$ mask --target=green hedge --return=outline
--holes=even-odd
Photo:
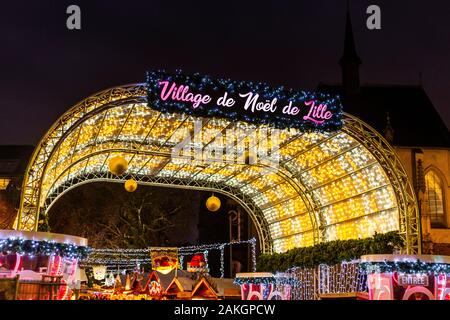
[[[320,264],[334,265],[343,261],[350,261],[355,259],[359,259],[362,255],[371,254],[390,254],[396,249],[402,248],[404,244],[397,231],[383,234],[376,234],[371,238],[348,240],[339,240],[321,243],[314,246],[308,247],[295,248],[283,253],[263,254],[258,258],[257,265],[257,270],[260,271],[270,272],[285,271],[293,267],[314,267]]]

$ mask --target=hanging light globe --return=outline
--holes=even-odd
[[[126,191],[130,192],[134,192],[137,188],[138,185],[136,181],[132,179],[130,179],[126,181],[124,185]]]
[[[212,196],[208,198],[206,202],[206,206],[209,211],[214,212],[218,211],[220,209],[221,203],[220,199],[213,195]]]
[[[126,172],[126,171],[128,168],[128,163],[126,159],[121,156],[117,156],[112,158],[109,160],[109,168],[110,172],[116,175],[121,175]]]

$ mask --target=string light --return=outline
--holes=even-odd
[[[134,259],[120,258],[116,259],[104,258],[90,258],[83,260],[81,263],[84,265],[106,264],[118,264],[116,265],[123,264],[130,264],[131,262],[138,263],[136,262],[143,263],[151,263],[151,258]]]
[[[289,285],[293,287],[297,287],[302,283],[297,279],[289,276],[273,275],[275,276],[267,277],[236,277],[234,281],[232,281],[236,284],[241,285],[245,284],[270,285],[268,284],[277,285]]]
[[[92,249],[90,256],[80,262],[80,265],[84,267],[99,265],[114,266],[121,267],[132,266],[140,263],[143,264],[151,264],[152,260],[149,257],[151,249],[150,248],[138,249],[120,249],[103,248],[99,249]],[[234,245],[251,244],[251,254],[252,270],[256,271],[256,238],[252,238],[248,240],[234,241],[226,243],[205,244],[201,245],[178,247],[179,263],[182,268],[183,265],[184,257],[188,255],[194,255],[200,253],[204,256],[206,267],[204,268],[208,269],[208,255],[210,250],[220,250],[220,270],[221,278],[223,278],[225,273],[225,269],[224,265],[225,261],[224,256],[224,250],[226,246]],[[158,248],[161,252],[165,248]],[[173,250],[173,248],[168,249],[166,250]]]
[[[225,274],[224,265],[224,246],[221,246],[220,249],[220,272],[221,276],[219,277],[224,278],[224,272]]]
[[[252,260],[252,272],[256,272],[257,263],[256,258],[256,240],[254,237],[251,242]]]
[[[222,243],[207,244],[187,246],[177,248],[179,253],[186,254],[190,252],[208,250],[219,250],[223,246],[233,245],[248,244],[256,243],[256,238],[252,238],[248,240],[235,241]],[[90,254],[91,256],[100,254],[105,255],[149,255],[151,248],[131,249],[126,249],[120,248],[116,249],[108,248],[92,248]],[[159,248],[160,250],[164,250],[164,248]],[[172,250],[171,248],[167,250]]]
[[[367,275],[361,271],[359,262],[344,262],[339,264],[331,265],[322,264],[314,268],[299,268],[297,267],[289,269],[286,273],[299,281],[299,285],[293,287],[291,293],[291,300],[316,300],[319,294],[358,292],[367,292]]]
[[[207,250],[203,251],[203,252],[205,260],[206,268],[207,268],[209,267],[208,262],[208,254],[209,252],[210,251]]]
[[[184,255],[180,255],[179,258],[179,265],[181,269],[183,269],[184,257]]]

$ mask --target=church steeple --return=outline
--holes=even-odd
[[[384,130],[384,136],[389,143],[393,144],[394,140],[394,130],[391,124],[389,112],[387,112],[387,121],[386,126]]]
[[[354,39],[351,20],[349,6],[347,2],[347,9],[345,31],[345,35],[343,55],[339,61],[342,71],[342,84],[345,91],[347,95],[353,95],[359,93],[360,86],[359,73],[359,67],[361,63],[361,60],[357,54]]]

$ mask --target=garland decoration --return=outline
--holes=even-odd
[[[0,251],[4,254],[9,254],[16,253],[22,255],[27,255],[31,256],[44,255],[50,256],[55,255],[71,259],[85,259],[92,249],[86,246],[78,246],[73,244],[63,243],[59,243],[52,241],[43,241],[27,240],[20,238],[8,238],[0,240]]]
[[[279,129],[288,128],[296,128],[306,132],[329,132],[341,129],[342,125],[342,107],[340,97],[321,92],[312,92],[300,90],[289,89],[282,86],[272,87],[265,83],[249,81],[237,81],[229,79],[214,79],[208,76],[197,73],[190,75],[184,75],[180,69],[173,73],[167,73],[163,70],[146,72],[147,94],[147,102],[149,107],[164,113],[179,113],[202,117],[213,117],[230,119],[234,121],[242,121],[255,124],[265,124]],[[162,101],[159,95],[161,81],[165,81],[186,87],[199,93],[207,93],[215,98],[207,106],[201,105],[194,107],[183,101],[176,101],[169,99]],[[216,101],[217,97],[223,95],[235,97],[250,92],[257,94],[262,103],[268,103],[274,99],[280,103],[275,112],[246,112],[243,107],[240,111],[236,106],[226,107],[217,105]],[[295,106],[308,106],[311,101],[326,107],[332,116],[322,123],[317,123],[310,121],[305,121],[301,115],[294,116],[282,113],[281,111],[288,101]]]
[[[404,243],[397,231],[381,234],[376,234],[372,237],[363,239],[339,240],[321,243],[314,246],[294,248],[283,253],[263,254],[258,258],[257,271],[274,272],[284,271],[295,267],[304,268],[309,268],[316,267],[321,264],[334,265],[346,261],[358,260],[362,255],[373,254],[388,254],[404,247]]]
[[[413,261],[386,261],[381,262],[361,262],[359,266],[361,271],[367,274],[376,273],[390,273],[395,272],[407,274],[450,274],[450,264],[438,263],[426,263],[419,260]]]

